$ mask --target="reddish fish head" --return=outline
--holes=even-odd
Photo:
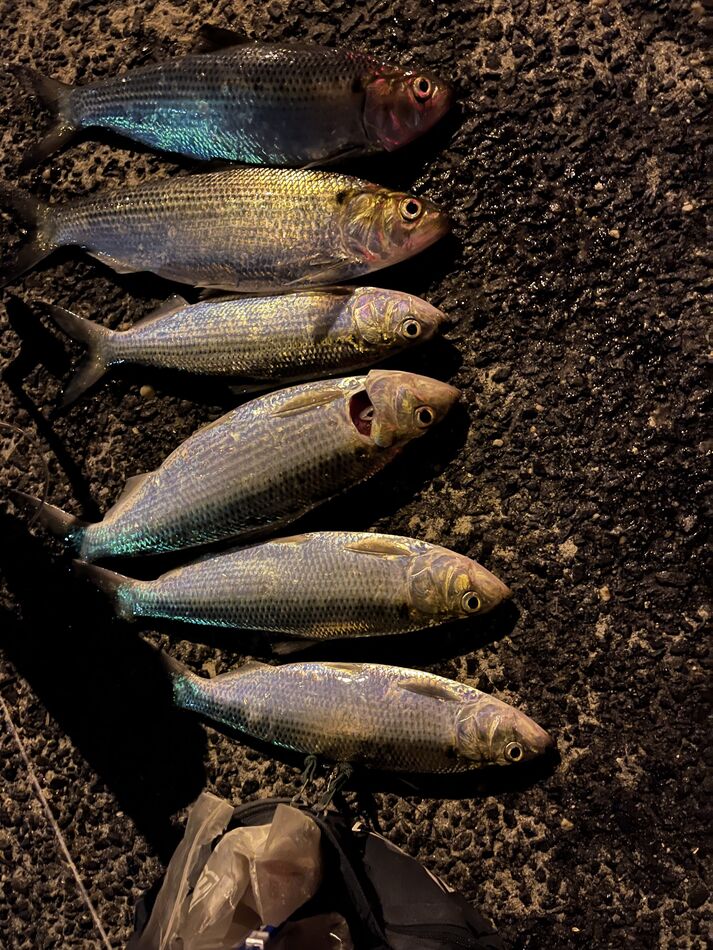
[[[444,212],[427,199],[364,184],[363,188],[345,190],[336,195],[341,211],[341,229],[345,255],[368,263],[373,270],[398,262],[420,252],[446,234],[450,228],[449,220]]]
[[[426,377],[399,371],[375,370],[366,376],[364,389],[352,397],[350,408],[352,419],[359,432],[381,448],[399,446],[424,434],[437,423],[442,420],[461,395],[459,390],[445,383]]]
[[[388,151],[392,151],[410,142],[428,130],[449,110],[453,103],[453,90],[447,83],[427,71],[406,72],[397,68],[386,67],[367,83],[363,119],[364,126],[370,141]]]

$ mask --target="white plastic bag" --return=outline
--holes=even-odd
[[[283,804],[277,806],[270,824],[237,828],[225,834],[212,850],[212,841],[222,833],[232,817],[233,806],[211,794],[203,793],[191,809],[184,838],[172,858],[148,923],[137,945],[137,950],[232,950],[252,932],[264,925],[279,926],[317,891],[321,880],[320,829],[305,812]]]

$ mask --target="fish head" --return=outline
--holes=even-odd
[[[445,318],[445,314],[422,299],[403,292],[373,288],[361,288],[351,295],[349,304],[354,328],[362,340],[369,344],[387,344],[403,346],[426,341],[432,337],[440,324]]]
[[[512,596],[510,589],[488,570],[470,558],[437,546],[436,549],[415,557],[409,575],[409,606],[419,615],[437,619],[441,622],[484,614]]]
[[[363,116],[363,124],[370,142],[388,151],[392,151],[411,142],[431,128],[452,106],[454,99],[453,89],[448,83],[426,70],[408,71],[392,67],[387,67],[379,71],[366,83]]]
[[[441,421],[460,397],[459,390],[448,384],[426,377],[401,371],[373,370],[366,377],[363,391],[352,399],[350,411],[358,430],[380,448],[399,446],[426,433],[434,425]]]
[[[340,227],[345,255],[368,263],[374,269],[398,262],[418,253],[449,232],[450,224],[446,214],[428,199],[417,197],[364,183],[363,187],[347,188],[337,193],[336,200],[340,210]]]
[[[478,697],[461,705],[456,718],[456,747],[458,754],[482,765],[510,765],[534,759],[546,753],[555,746],[547,732],[521,711],[487,694],[481,693]]]

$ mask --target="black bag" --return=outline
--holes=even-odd
[[[319,826],[322,834],[323,881],[317,894],[289,919],[294,920],[330,912],[340,913],[348,923],[356,950],[505,950],[505,945],[494,929],[458,894],[449,890],[441,881],[408,855],[374,832],[359,826],[352,830],[340,812],[318,814],[306,805],[292,805],[308,813]],[[235,809],[229,828],[271,823],[277,804],[293,804],[290,799],[271,798],[244,804]],[[129,950],[147,922],[153,900],[146,896],[137,904],[135,937],[127,945]]]

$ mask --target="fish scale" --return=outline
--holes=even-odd
[[[382,349],[358,338],[347,304],[351,298],[327,292],[215,301],[209,300],[185,307],[167,319],[139,324],[130,331],[112,336],[103,351],[107,361],[130,361],[166,368],[179,368],[189,372],[244,377],[251,379],[289,378],[334,370],[378,358]]]
[[[246,44],[234,49],[207,55],[191,55],[184,58],[131,71],[119,77],[77,87],[69,93],[69,111],[78,128],[101,126],[127,135],[151,147],[207,159],[221,158],[258,164],[301,165],[324,158],[325,150],[335,153],[359,146],[364,152],[373,149],[363,125],[364,90],[360,79],[373,74],[379,65],[373,57],[355,52],[311,46]]]
[[[309,169],[241,167],[208,174],[179,175],[169,179],[152,179],[135,186],[98,193],[65,203],[47,205],[0,180],[0,203],[14,209],[32,233],[32,238],[0,272],[0,283],[16,278],[62,245],[76,245],[119,272],[151,271],[169,279],[204,287],[248,292],[332,285],[393,264],[416,254],[448,232],[448,218],[426,199],[410,197],[346,175]]]
[[[42,521],[74,547],[85,561],[107,556],[167,552],[230,538],[245,539],[294,520],[317,505],[378,472],[409,442],[446,415],[460,394],[447,384],[409,373],[382,370],[359,376],[310,383],[281,390],[250,401],[196,432],[178,448],[153,472],[130,480],[123,495],[100,523],[87,524],[48,504],[39,506]],[[371,421],[362,423],[351,414],[353,398],[370,407]],[[429,416],[425,428],[419,417],[425,404]]]
[[[179,686],[183,697],[180,704],[227,726],[287,749],[320,756],[335,762],[353,762],[400,771],[455,772],[472,767],[472,763],[458,760],[455,754],[455,724],[451,709],[439,716],[438,703],[422,695],[397,690],[399,668],[354,663],[361,676],[348,675],[337,665],[326,663],[297,663],[280,667],[260,666],[209,680],[198,677],[187,679]],[[452,684],[463,692],[464,702],[469,696],[468,689]]]
[[[314,532],[246,547],[180,567],[152,581],[138,581],[92,565],[78,563],[78,568],[113,597],[118,613],[126,619],[142,616],[182,620],[202,624],[265,631],[315,639],[406,633],[488,611],[510,595],[508,588],[486,569],[470,559],[445,548],[411,538],[364,532]]]
[[[345,762],[395,771],[445,773],[463,772],[490,764],[504,765],[530,759],[547,752],[553,744],[549,735],[523,712],[470,686],[425,672],[378,664],[307,662],[273,666],[253,662],[211,679],[200,677],[176,660],[161,653],[161,660],[172,682],[174,703],[252,737],[293,751],[339,763]]]

